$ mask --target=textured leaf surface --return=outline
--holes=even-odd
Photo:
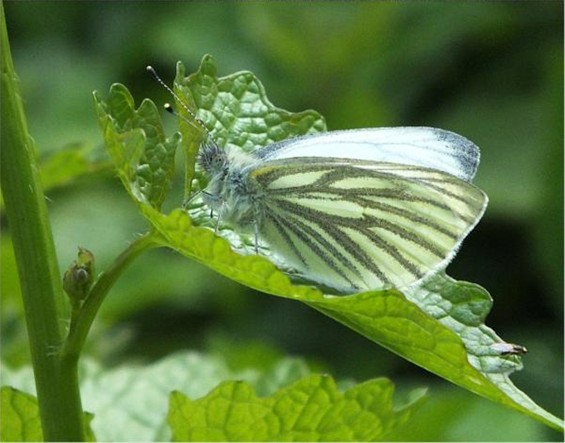
[[[99,441],[169,441],[171,436],[167,422],[167,407],[171,391],[178,390],[191,398],[211,399],[230,385],[241,386],[243,382],[224,382],[229,379],[244,381],[249,392],[256,391],[258,395],[280,398],[296,395],[304,396],[307,390],[314,391],[316,383],[307,380],[319,380],[321,392],[331,392],[334,397],[343,397],[342,402],[356,401],[365,405],[379,417],[382,432],[408,419],[421,397],[421,391],[415,391],[413,395],[414,401],[408,409],[391,409],[392,387],[390,382],[380,379],[356,385],[344,396],[335,390],[334,381],[327,377],[309,376],[310,371],[302,360],[286,358],[279,360],[263,371],[250,368],[236,371],[231,370],[222,359],[195,353],[186,352],[172,355],[147,366],[124,365],[108,370],[89,360],[81,363],[81,389],[85,410],[96,411],[92,426]],[[4,407],[5,398],[2,392],[2,427],[9,422],[12,429],[27,420],[26,429],[31,427],[32,419],[38,422],[36,401],[33,396],[16,391],[20,418],[15,423],[11,416],[4,420],[4,413],[12,413],[10,409]],[[30,394],[35,392],[32,372],[30,366],[14,371],[2,367],[4,381]],[[335,420],[346,420],[351,414],[349,410],[339,411],[334,407]],[[197,404],[196,409],[199,414],[205,412],[206,404]],[[179,429],[186,429],[186,422],[181,420]],[[295,382],[300,388],[285,388]],[[36,441],[41,439],[29,433],[30,438]],[[11,392],[13,388],[4,388]],[[291,419],[287,413],[285,419]]]
[[[306,303],[410,361],[470,391],[523,412],[555,427],[560,426],[560,421],[536,404],[510,382],[509,372],[520,364],[515,356],[502,356],[492,348],[490,344],[502,342],[495,333],[477,320],[489,313],[488,293],[478,286],[465,282],[455,282],[447,277],[437,276],[434,285],[441,285],[446,294],[457,294],[454,300],[442,299],[444,310],[432,305],[437,311],[435,320],[433,309],[418,306],[396,290],[361,294],[344,297],[329,297],[312,287],[293,285],[288,277],[277,269],[270,261],[258,256],[242,256],[233,252],[228,242],[214,235],[210,230],[192,226],[190,219],[185,212],[178,210],[168,215],[161,214],[148,207],[142,207],[142,212],[163,237],[163,244],[207,265],[226,276],[253,288],[271,294],[299,300]],[[461,314],[462,297],[467,293],[469,302],[475,310]],[[428,291],[427,296],[433,298],[443,295]]]
[[[101,125],[103,129],[108,150],[112,159],[117,167],[120,178],[132,196],[138,201],[147,203],[156,208],[160,208],[169,190],[174,169],[174,155],[181,136],[177,133],[169,139],[165,137],[160,118],[154,103],[149,100],[144,100],[138,109],[134,109],[134,101],[127,88],[119,84],[115,84],[111,87],[108,101],[103,103],[95,92],[95,101]],[[108,109],[112,109],[112,118],[109,118]]]
[[[311,110],[295,113],[276,107],[268,100],[264,87],[254,74],[248,71],[242,71],[223,77],[218,77],[215,61],[207,54],[202,60],[200,68],[196,73],[186,76],[184,65],[178,62],[175,83],[175,91],[196,115],[220,146],[235,146],[248,152],[265,145],[291,137],[326,131],[325,119],[318,113]],[[206,135],[195,125],[189,125],[181,119],[179,123],[187,159],[186,168],[186,185],[190,186],[194,171],[194,163],[202,138]],[[194,120],[181,105],[177,111],[188,120]]]
[[[238,282],[267,293],[302,301],[416,364],[470,391],[523,412],[553,427],[562,429],[562,421],[542,409],[512,384],[508,376],[512,371],[521,368],[520,358],[514,355],[504,355],[493,344],[507,345],[491,330],[483,324],[492,304],[489,293],[479,286],[464,282],[456,282],[444,275],[439,275],[429,281],[424,287],[405,295],[395,291],[372,292],[343,297],[324,296],[317,288],[295,285],[267,259],[254,255],[238,255],[232,249],[245,250],[245,241],[227,232],[231,244],[216,235],[209,229],[195,226],[202,218],[191,219],[183,210],[176,210],[167,215],[161,213],[141,199],[136,198],[140,210],[153,227],[160,242]],[[98,98],[101,121],[109,148],[121,152],[136,152],[138,127],[132,123],[120,122],[123,115],[131,115],[133,108],[131,97],[123,93],[104,104]],[[256,125],[255,120],[247,118],[233,120],[234,113],[215,114],[203,112],[199,114],[216,139],[250,150],[256,145],[248,138],[238,138],[240,133],[252,133]],[[210,57],[206,57],[196,78],[189,77],[194,97],[186,99],[189,105],[194,103],[207,109],[215,109],[216,105],[208,103],[198,93],[205,95],[223,81],[215,78],[215,67]],[[228,94],[222,97],[222,106],[229,110],[244,107],[242,103],[233,103],[246,95]],[[183,133],[184,138],[193,137],[183,142],[196,146],[201,138],[193,129]],[[126,168],[120,174],[127,175],[128,161],[117,162],[118,168]],[[136,196],[129,181],[123,181],[131,195]],[[182,83],[182,68],[176,80]],[[309,130],[317,130],[314,124]],[[259,88],[260,96],[265,91]]]
[[[173,432],[173,441],[372,441],[379,440],[399,426],[404,425],[423,400],[423,391],[415,392],[413,401],[400,408],[394,408],[392,403],[393,387],[389,380],[377,379],[355,386],[342,394],[337,388],[333,379],[328,376],[313,375],[302,379],[266,398],[259,398],[247,382],[225,382],[203,398],[194,401],[177,391],[171,395],[168,420]]]
[[[36,397],[30,394],[9,386],[3,386],[0,390],[0,399],[1,403],[0,418],[0,440],[5,442],[10,441],[43,441],[43,436],[39,414],[39,410]],[[93,417],[91,414],[85,413],[84,418],[87,441],[96,441],[94,434],[91,429],[90,424]],[[30,367],[23,376],[33,383]]]

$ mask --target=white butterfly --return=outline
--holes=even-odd
[[[218,215],[219,222],[230,226],[236,231],[253,231],[257,240],[266,243],[279,261],[293,268],[306,279],[345,293],[394,287],[400,289],[416,285],[447,266],[463,240],[480,219],[487,205],[487,196],[471,183],[479,162],[479,150],[474,144],[459,135],[439,129],[422,127],[401,127],[339,131],[290,139],[247,153],[234,149],[224,149],[209,140],[201,148],[197,162],[210,180],[202,194],[203,202]]]
[[[413,288],[448,265],[463,240],[478,222],[487,207],[487,196],[471,183],[479,163],[479,150],[472,142],[457,134],[440,129],[424,127],[399,127],[337,131],[289,139],[247,153],[233,147],[220,148],[209,135],[202,144],[197,162],[209,182],[201,193],[202,200],[218,218],[218,223],[229,226],[237,232],[254,233],[256,252],[259,242],[267,244],[276,262],[293,269],[305,279],[343,293],[390,288]],[[192,113],[148,66],[160,83],[168,89],[188,112]]]

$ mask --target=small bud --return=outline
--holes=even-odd
[[[79,302],[85,299],[93,283],[95,271],[94,270],[94,257],[92,253],[85,248],[79,247],[77,258],[64,274],[63,283],[63,287],[67,294],[73,302]]]

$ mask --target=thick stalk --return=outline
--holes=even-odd
[[[44,439],[50,441],[80,441],[84,439],[82,418],[83,416],[76,367],[76,360],[59,358],[62,344],[62,329],[64,325],[64,303],[62,287],[44,194],[39,179],[33,141],[28,133],[27,125],[10,51],[3,6],[0,2],[1,24],[1,119],[2,123],[1,140],[1,186],[5,204],[5,213],[12,238],[21,286],[26,324],[28,333]]]

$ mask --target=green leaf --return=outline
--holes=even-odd
[[[80,368],[83,405],[86,410],[96,411],[96,419],[92,425],[99,441],[141,441],[168,440],[165,420],[168,397],[172,390],[181,389],[195,396],[202,396],[222,381],[231,378],[242,378],[253,382],[258,375],[254,371],[236,372],[230,371],[221,359],[209,357],[194,353],[185,353],[172,355],[151,365],[122,365],[109,370],[90,359],[81,360]],[[2,367],[3,381],[32,394],[36,393],[31,368],[27,366],[15,371]]]
[[[0,425],[0,441],[43,441],[43,434],[39,414],[39,410],[36,397],[29,394],[8,386],[2,386],[0,389],[0,395],[1,407],[0,412],[1,416]],[[94,434],[91,429],[90,424],[93,418],[92,414],[85,413],[85,428],[87,441],[96,441]]]
[[[281,358],[265,370],[250,368],[235,371],[230,369],[223,359],[194,352],[185,352],[172,355],[149,365],[123,365],[110,369],[106,369],[90,359],[82,359],[80,365],[82,398],[85,410],[96,411],[96,420],[91,424],[99,441],[168,441],[171,437],[166,423],[167,405],[171,391],[179,390],[194,398],[202,397],[222,382],[230,379],[243,380],[251,384],[263,395],[269,395],[309,374],[310,370],[301,359]],[[2,365],[3,382],[7,383],[31,394],[35,392],[33,375],[31,367],[27,366],[15,371]]]
[[[193,219],[184,210],[175,210],[166,215],[136,198],[140,210],[159,236],[158,241],[236,281],[263,292],[301,301],[315,308],[410,361],[470,391],[523,412],[552,427],[562,430],[563,422],[538,406],[510,382],[508,375],[521,367],[520,357],[500,350],[514,349],[483,324],[492,303],[489,293],[475,284],[456,282],[444,275],[438,275],[421,288],[406,294],[392,290],[337,297],[324,295],[316,288],[292,284],[288,277],[262,256],[236,254],[234,250],[245,250],[245,238],[240,238],[228,230],[220,231],[231,243],[213,234],[212,230],[194,225],[205,222],[206,215],[204,211],[191,212]],[[261,108],[253,99],[254,118],[239,118],[236,109],[246,109],[246,90],[241,94],[224,93],[219,87],[224,79],[215,79],[215,65],[210,57],[205,57],[199,72],[188,80],[194,93],[194,98],[186,97],[188,104],[205,107],[198,115],[210,129],[213,137],[246,150],[254,148],[256,143],[273,141],[259,131],[263,138],[252,138],[255,129],[264,127],[257,123],[268,119],[270,111],[268,107]],[[136,152],[138,127],[130,119],[118,124],[124,116],[133,113],[133,102],[122,86],[121,99],[103,103],[98,99],[102,123],[109,148],[121,152]],[[194,127],[181,120],[184,142],[194,143],[201,138]],[[234,81],[240,73],[227,77],[232,79],[226,86],[260,84],[257,80],[249,81],[252,74],[246,73],[242,80]],[[122,174],[127,174],[127,162],[125,158],[117,165]],[[136,196],[130,181],[123,181],[129,193]],[[312,125],[306,131],[316,131],[318,120],[310,120]],[[256,94],[265,95],[261,86]],[[223,108],[218,106],[216,100],[220,100]],[[180,84],[178,91],[185,93]],[[263,96],[262,102],[269,103]],[[120,132],[119,127],[128,129]],[[221,114],[220,109],[228,110]]]
[[[0,436],[0,441],[43,441],[43,436],[39,415],[37,400],[33,396],[17,390],[8,386],[3,386],[0,390],[1,405]]]
[[[210,55],[205,55],[197,72],[185,77],[185,66],[178,61],[175,82],[175,91],[184,103],[214,137],[215,142],[221,146],[235,146],[248,152],[260,147],[291,137],[326,131],[325,119],[318,112],[311,110],[294,113],[275,107],[267,98],[265,88],[252,72],[242,71],[223,77],[218,77],[215,61]],[[198,124],[189,125],[186,121],[195,121],[180,104],[178,111],[183,118],[178,122],[183,138],[183,144],[187,157],[186,185],[190,186],[194,172],[194,164],[203,136]]]
[[[178,62],[175,84],[181,98],[186,97],[188,102],[195,105],[196,115],[213,135],[216,142],[221,146],[232,145],[249,152],[259,147],[296,136],[321,132],[326,130],[325,120],[320,114],[312,110],[293,113],[274,106],[267,98],[265,88],[252,72],[242,71],[223,77],[218,77],[216,63],[210,55],[205,55],[197,72],[185,77],[185,69],[182,63]]]
[[[66,185],[78,178],[87,175],[111,170],[112,164],[107,157],[103,158],[97,157],[91,147],[75,144],[65,147],[57,151],[48,157],[42,160],[40,164],[40,171],[41,179],[44,190],[48,190]]]
[[[170,138],[165,137],[159,114],[153,102],[144,99],[138,109],[134,109],[134,100],[125,86],[118,84],[113,84],[107,102],[103,102],[95,91],[94,96],[101,126],[104,132],[108,151],[118,170],[119,177],[134,199],[139,202],[147,203],[156,208],[160,208],[169,190],[174,169],[174,158],[176,149],[180,139],[180,134],[175,134]],[[111,108],[112,115],[108,114]]]
[[[422,403],[424,391],[415,392],[411,402],[399,408],[393,408],[392,398],[394,389],[389,380],[377,379],[354,386],[342,394],[337,388],[334,380],[330,376],[313,375],[302,379],[266,398],[258,398],[251,385],[245,382],[224,382],[205,397],[198,400],[192,400],[179,392],[172,393],[168,418],[173,434],[173,441],[370,441],[381,440],[397,428],[405,424]]]
[[[113,166],[111,161],[107,158],[98,155],[92,147],[79,144],[71,144],[60,149],[45,158],[40,159],[39,169],[43,191],[47,191],[68,185],[79,178],[89,175],[112,170]],[[2,196],[0,196],[0,210],[4,205]]]
[[[484,318],[489,311],[462,314],[457,311],[458,306],[450,298],[455,294],[459,300],[466,295],[470,296],[468,301],[472,302],[489,294],[478,286],[465,282],[457,282],[439,274],[417,293],[426,303],[414,303],[414,294],[408,299],[402,294],[397,292],[373,293],[369,292],[348,297],[332,298],[322,302],[318,301],[309,304],[367,337],[418,365],[474,393],[519,411],[547,425],[559,430],[563,430],[563,422],[539,406],[511,382],[509,376],[512,370],[522,367],[517,355],[502,355],[493,344],[505,344],[492,330],[481,323],[472,324],[478,319]],[[442,308],[452,304],[456,307],[451,310],[447,309],[441,314]],[[433,292],[429,287],[436,289],[440,287],[443,292]],[[460,320],[467,316],[467,324]],[[439,307],[432,304],[434,300],[438,302]]]
[[[418,306],[428,314],[456,333],[462,340],[468,353],[468,358],[471,365],[486,374],[509,374],[516,370],[522,369],[522,362],[519,354],[526,351],[523,347],[506,343],[490,328],[483,323],[491,309],[493,301],[489,293],[483,288],[473,283],[456,281],[444,274],[440,273],[427,281],[418,289],[406,292],[407,298]],[[500,350],[500,346],[506,345],[509,349],[506,353]]]
[[[259,256],[242,256],[232,251],[228,242],[207,229],[193,226],[189,217],[184,211],[176,210],[166,216],[148,207],[142,207],[142,212],[162,237],[162,244],[174,249],[186,256],[201,262],[230,278],[262,292],[302,301],[412,362],[476,394],[518,410],[556,428],[562,426],[561,421],[538,406],[527,396],[512,384],[508,376],[511,371],[520,367],[520,362],[516,355],[503,356],[491,344],[504,342],[482,323],[491,306],[490,297],[481,287],[465,282],[456,282],[445,276],[436,276],[419,292],[411,295],[411,300],[422,299],[419,306],[398,291],[370,292],[348,296],[325,296],[313,287],[293,285],[288,276],[281,272],[268,260]]]

